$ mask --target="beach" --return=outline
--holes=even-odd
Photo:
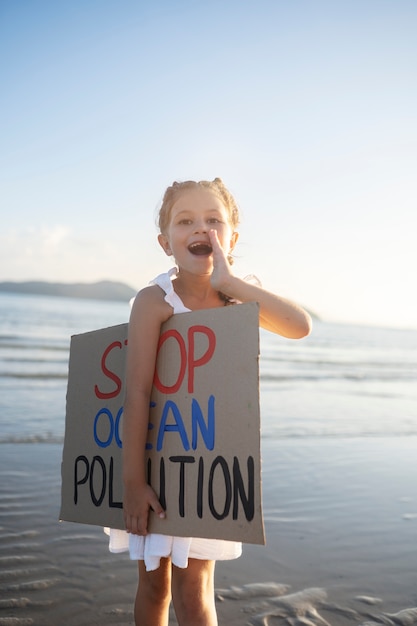
[[[263,509],[267,546],[244,545],[241,559],[217,563],[215,579],[217,609],[221,626],[390,624],[407,626],[417,621],[417,516],[417,331],[314,322],[313,334],[299,343],[261,332],[260,378]],[[61,471],[70,335],[127,322],[128,304],[0,293],[0,626],[87,626],[111,624],[133,625],[133,604],[137,581],[137,565],[124,554],[115,555],[108,552],[108,539],[101,528],[59,521],[61,498]],[[177,624],[172,612],[170,625]]]
[[[263,496],[267,546],[244,545],[243,557],[235,561],[217,563],[216,570],[216,599],[220,625],[299,623],[317,624],[362,624],[366,622],[405,624],[417,624],[417,601],[417,461],[415,437],[375,438],[319,438],[308,441],[289,439],[273,445],[267,440],[263,441]],[[91,626],[101,624],[134,624],[132,609],[137,579],[136,564],[125,556],[108,553],[106,537],[101,528],[59,521],[61,445],[52,443],[1,444],[0,567],[0,625],[69,626]],[[177,624],[173,613],[169,624]]]

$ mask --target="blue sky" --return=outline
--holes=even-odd
[[[417,249],[415,236],[417,185],[417,3],[413,0],[311,0],[187,1],[75,0],[67,2],[1,0],[0,7],[1,110],[0,191],[2,226],[0,233],[0,280],[94,281],[107,278],[124,281],[138,289],[172,264],[156,243],[155,213],[166,186],[174,180],[222,177],[241,205],[242,218],[235,270],[240,276],[255,272],[266,287],[298,301],[330,320],[417,328]]]

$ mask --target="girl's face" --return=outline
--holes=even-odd
[[[183,192],[171,208],[169,224],[165,233],[159,235],[158,239],[166,254],[173,255],[179,267],[193,272],[211,273],[213,268],[212,249],[208,233],[211,229],[216,230],[220,244],[226,255],[232,251],[238,238],[238,233],[233,231],[227,209],[218,197],[210,191],[196,189]]]

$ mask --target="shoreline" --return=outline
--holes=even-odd
[[[234,561],[216,563],[217,605],[220,625],[277,624],[303,608],[310,624],[323,624],[321,617],[333,625],[387,620],[386,615],[401,612],[396,618],[396,624],[417,623],[417,615],[404,611],[417,606],[417,496],[415,482],[417,474],[417,437],[371,438],[292,439],[276,441],[263,439],[263,502],[267,546],[244,545],[243,556]],[[1,492],[0,525],[0,626],[48,625],[91,626],[98,624],[133,624],[132,608],[136,585],[136,564],[125,556],[108,553],[106,536],[100,528],[58,521],[60,502],[60,469],[62,445],[53,443],[15,444],[0,444]],[[275,601],[265,595],[269,589],[263,583],[286,586],[272,589]],[[286,598],[277,599],[281,591]],[[177,624],[173,616],[169,624]]]

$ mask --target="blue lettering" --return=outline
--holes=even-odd
[[[120,436],[120,420],[123,414],[123,407],[121,407],[118,412],[116,417],[115,426],[115,437],[116,443],[119,448],[122,448],[122,442]]]
[[[120,423],[123,413],[123,407],[119,408],[115,421],[110,410],[104,407],[96,414],[94,421],[93,432],[95,442],[99,447],[104,448],[110,446],[114,438],[116,445],[120,448],[122,448],[122,441],[120,435]],[[109,432],[107,439],[101,438],[98,432],[98,424],[104,422],[100,418],[104,415],[107,417]],[[100,432],[106,427],[101,425]]]
[[[175,403],[169,399],[165,405],[163,411],[159,428],[157,440],[157,451],[161,450],[163,446],[163,441],[165,432],[178,432],[181,438],[184,450],[188,451],[190,447],[183,420],[179,410]],[[166,423],[170,409],[175,420],[175,424],[166,424]]]
[[[213,395],[211,395],[208,400],[208,404],[207,425],[204,419],[203,413],[197,400],[193,398],[192,401],[192,446],[193,450],[197,449],[198,428],[199,428],[206,447],[209,450],[213,450],[215,445],[215,416],[214,405],[215,399]]]
[[[114,428],[113,417],[110,411],[106,408],[102,408],[95,417],[94,424],[94,439],[97,445],[104,448],[109,446],[113,438],[114,432]],[[109,435],[107,440],[103,441],[98,437],[97,430],[97,424],[100,417],[102,414],[107,415],[109,423]]]
[[[146,451],[147,450],[151,450],[153,447],[151,443],[147,442],[145,446]],[[153,430],[154,426],[150,421],[148,424],[148,431],[149,431]]]

